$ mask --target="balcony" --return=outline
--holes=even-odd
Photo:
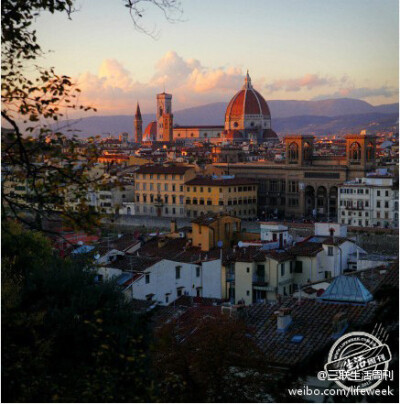
[[[264,275],[254,275],[252,279],[253,286],[265,287],[268,286],[268,282],[266,280]]]

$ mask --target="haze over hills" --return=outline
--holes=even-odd
[[[279,134],[292,133],[310,133],[318,135],[323,134],[353,132],[366,128],[376,130],[393,129],[398,123],[399,103],[374,106],[362,100],[342,98],[344,99],[336,99],[312,101],[278,100],[267,101],[271,111],[273,129]],[[133,114],[131,115],[93,116],[79,120],[69,120],[71,128],[80,130],[81,136],[105,135],[109,134],[115,135],[121,132],[127,132],[132,136],[133,126]],[[174,125],[223,125],[227,103],[219,102],[195,107],[174,111]],[[155,114],[143,114],[143,131],[149,122],[155,119]]]

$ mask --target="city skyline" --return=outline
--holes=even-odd
[[[398,102],[398,3],[394,1],[331,1],[327,2],[307,1],[229,2],[229,8],[222,2],[181,2],[184,12],[180,22],[171,25],[150,9],[143,19],[146,28],[152,29],[155,21],[159,34],[156,40],[135,30],[126,9],[113,2],[99,1],[95,3],[83,1],[70,21],[63,15],[50,15],[45,13],[37,19],[38,38],[43,44],[43,49],[55,51],[46,54],[42,64],[56,67],[56,71],[74,78],[83,92],[80,101],[97,107],[100,114],[122,114],[133,113],[137,100],[141,102],[142,113],[154,112],[154,95],[164,89],[174,95],[174,109],[180,109],[220,101],[228,101],[241,86],[245,73],[248,68],[254,84],[267,100],[280,99],[310,100],[336,98],[359,98],[374,105]],[[112,11],[114,17],[111,21],[108,17]]]

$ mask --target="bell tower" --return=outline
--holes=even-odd
[[[285,143],[286,157],[286,164],[301,165],[299,166],[307,165],[311,165],[313,156],[313,142],[314,136],[310,135],[289,135],[284,138]]]
[[[358,171],[358,176],[365,176],[365,173],[375,168],[376,160],[376,136],[368,133],[364,129],[359,135],[345,135],[346,143],[346,158],[348,167],[352,171]]]
[[[169,142],[173,140],[173,125],[172,102],[172,95],[164,92],[157,95],[157,141]]]
[[[135,142],[141,144],[142,142],[142,124],[143,124],[139,103],[137,103],[137,108],[134,120],[134,127],[135,139],[134,137]]]

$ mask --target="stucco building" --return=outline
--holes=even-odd
[[[186,216],[191,217],[197,217],[203,214],[226,213],[245,219],[254,218],[257,214],[257,183],[248,179],[238,178],[231,176],[198,176],[185,184],[185,200]]]
[[[135,213],[139,215],[161,216],[174,217],[185,217],[184,188],[184,184],[196,176],[194,168],[186,166],[143,165],[135,173],[136,200],[135,201]]]
[[[393,176],[384,170],[379,170],[363,178],[358,178],[345,182],[338,187],[339,192],[338,195],[338,219],[340,223],[355,226],[365,226],[398,227],[398,181],[396,184]]]

